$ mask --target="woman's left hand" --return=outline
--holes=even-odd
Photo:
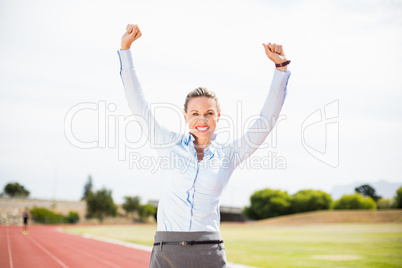
[[[283,49],[282,45],[276,44],[275,43],[271,44],[272,43],[264,44],[265,43],[261,44],[264,46],[266,55],[267,55],[270,60],[271,60],[276,64],[282,63],[286,61],[287,61],[287,59]],[[283,66],[285,67],[278,67],[277,69],[281,71],[285,71],[287,70],[287,66]]]

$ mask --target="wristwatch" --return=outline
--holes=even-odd
[[[287,65],[292,61],[288,60],[287,61],[277,64],[274,65],[277,67],[283,67]]]

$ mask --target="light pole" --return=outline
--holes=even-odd
[[[52,158],[47,155],[46,154],[45,159],[51,160],[53,164],[53,180],[52,199],[54,203],[56,201],[57,183],[57,160],[54,158]]]

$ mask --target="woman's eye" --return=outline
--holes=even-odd
[[[193,115],[197,116],[199,114],[197,113],[193,113]]]

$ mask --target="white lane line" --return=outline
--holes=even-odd
[[[8,248],[9,256],[9,260],[10,268],[13,268],[12,254],[11,249],[9,236],[8,227],[7,225],[6,232],[6,236]]]
[[[113,244],[124,246],[129,248],[133,248],[139,250],[150,252],[152,252],[152,247],[132,243],[114,239],[102,237],[100,236],[96,236],[88,234],[77,234],[63,231],[62,228],[58,228],[57,231],[58,231],[65,234],[73,235],[85,238],[87,239],[96,240]]]
[[[31,241],[32,242],[38,247],[46,253],[53,259],[63,267],[66,268],[68,268],[68,266],[66,265],[56,257],[47,250],[41,245],[38,242],[34,241],[31,237],[28,237]]]
[[[122,268],[121,266],[117,265],[114,263],[101,259],[101,257],[85,252],[81,251],[78,251],[78,255],[79,254],[85,255],[91,258],[96,259],[96,260],[104,263],[112,267],[118,268]],[[71,247],[64,246],[64,247],[76,252],[77,254],[77,251],[76,251]]]

